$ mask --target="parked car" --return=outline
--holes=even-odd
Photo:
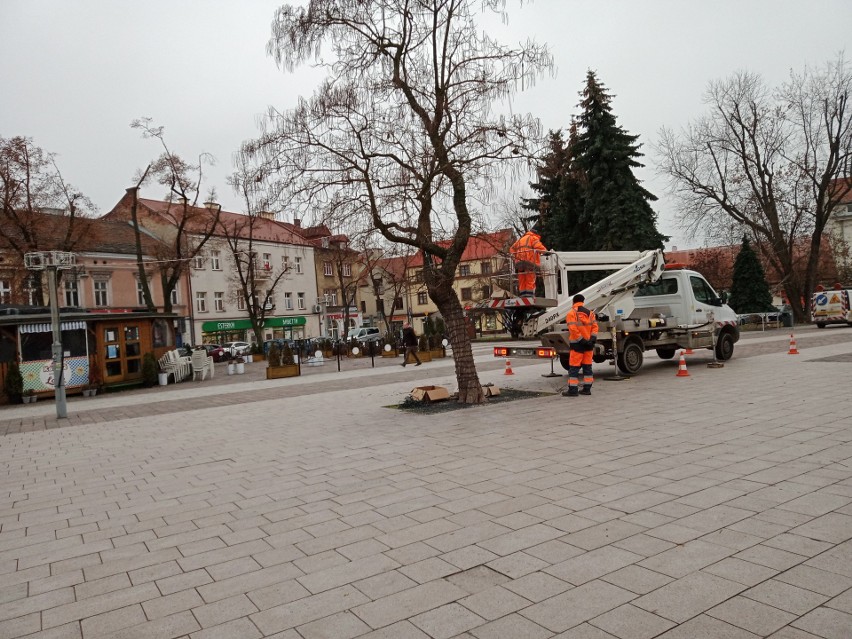
[[[249,353],[251,347],[249,343],[241,341],[235,341],[233,342],[228,342],[223,345],[223,348],[229,353],[231,357],[243,356]]]
[[[382,336],[378,327],[362,327],[360,328],[355,328],[350,330],[347,335],[347,340],[356,340],[363,344],[369,342],[381,340]]]
[[[221,345],[215,344],[202,344],[200,348],[204,348],[207,352],[209,356],[213,357],[214,362],[220,362],[228,358],[227,351]]]

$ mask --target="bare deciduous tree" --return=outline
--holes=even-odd
[[[542,142],[539,122],[528,115],[497,116],[491,109],[553,66],[548,49],[529,41],[516,49],[505,47],[481,31],[476,22],[476,11],[502,11],[504,0],[374,0],[312,0],[304,7],[285,5],[276,14],[268,50],[288,70],[312,60],[329,74],[313,95],[288,112],[270,111],[263,136],[243,148],[246,153],[263,153],[267,166],[287,186],[288,204],[320,212],[327,219],[356,218],[363,227],[374,227],[388,240],[422,251],[427,291],[445,319],[453,349],[460,403],[480,403],[483,397],[464,323],[463,310],[452,283],[477,212],[475,203],[485,201],[494,177],[516,163],[510,161],[533,156]],[[327,58],[322,56],[323,46],[331,49]]]
[[[848,191],[852,152],[852,112],[849,101],[852,90],[852,72],[842,55],[821,70],[806,69],[800,74],[792,73],[789,82],[772,92],[758,75],[743,72],[725,80],[711,83],[705,97],[710,111],[678,134],[664,128],[658,148],[662,156],[660,171],[670,177],[672,186],[682,205],[684,225],[693,232],[703,230],[712,239],[724,238],[731,221],[747,231],[773,268],[782,275],[782,284],[797,320],[804,320],[819,268],[820,249],[832,210]],[[807,268],[798,268],[804,238]]]
[[[220,206],[198,206],[204,180],[203,165],[214,160],[207,154],[200,154],[197,164],[188,163],[170,150],[166,143],[163,126],[154,126],[150,117],[133,120],[130,127],[142,131],[143,137],[158,140],[164,152],[136,177],[136,187],[128,190],[129,197],[128,210],[119,212],[118,216],[127,216],[136,231],[138,275],[147,307],[152,311],[156,310],[148,283],[148,276],[143,267],[141,256],[140,227],[145,227],[159,237],[161,244],[157,257],[164,298],[163,313],[172,313],[172,293],[177,287],[191,260],[202,254],[205,245],[214,234],[219,220]],[[138,219],[138,189],[150,179],[167,188],[168,206],[156,212],[159,220],[150,217],[145,220]],[[210,189],[206,197],[208,203],[215,201],[215,189]]]
[[[10,138],[0,137],[0,247],[12,258],[6,264],[13,291],[25,291],[27,277],[32,284],[32,301],[39,305],[45,304],[45,291],[39,274],[26,272],[23,265],[24,253],[45,250],[73,251],[85,235],[88,227],[84,219],[94,214],[94,206],[88,198],[63,179],[54,155],[35,145],[31,138],[18,136]]]

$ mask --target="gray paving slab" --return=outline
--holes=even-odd
[[[649,356],[640,375],[619,383],[605,381],[613,369],[600,364],[592,397],[561,398],[565,377],[547,378],[548,364],[518,360],[510,377],[484,344],[474,349],[482,383],[555,393],[544,397],[429,415],[403,413],[393,408],[415,384],[455,385],[451,359],[404,371],[393,363],[361,361],[306,371],[300,379],[266,381],[260,364],[250,365],[244,379],[227,378],[70,401],[68,422],[57,422],[51,402],[0,409],[0,636],[101,637],[451,637],[656,637],[848,636],[852,604],[852,398],[848,392],[852,361],[852,330],[796,329],[800,355],[787,355],[788,332],[747,334],[723,369],[709,369],[707,351],[687,357],[689,378],[676,377],[677,363]]]

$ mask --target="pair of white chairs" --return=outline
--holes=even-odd
[[[176,350],[172,350],[165,353],[159,360],[159,366],[161,371],[173,377],[175,383],[185,380],[193,373],[192,368],[192,361],[190,357],[183,356]]]
[[[208,356],[207,351],[203,349],[198,349],[193,351],[191,359],[191,366],[193,379],[197,379],[199,375],[202,382],[208,374],[212,380],[214,376],[214,362],[212,357]]]

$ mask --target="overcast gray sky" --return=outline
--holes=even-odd
[[[135,172],[161,151],[154,140],[145,140],[129,126],[132,119],[148,115],[165,128],[171,150],[191,160],[202,152],[212,153],[218,163],[206,171],[226,210],[240,210],[240,203],[226,185],[232,154],[243,140],[257,135],[257,120],[270,104],[282,110],[294,105],[297,95],[311,93],[319,76],[309,70],[293,75],[279,71],[265,52],[276,0],[0,0],[0,136],[31,136],[38,145],[56,154],[65,178],[91,198],[102,214],[111,209],[131,183]],[[791,69],[822,65],[846,48],[852,23],[852,0],[536,0],[519,8],[518,0],[508,0],[509,24],[488,29],[507,44],[532,38],[550,44],[559,72],[516,98],[511,108],[536,114],[548,130],[565,127],[576,108],[587,70],[592,68],[614,96],[612,107],[622,126],[644,143],[646,168],[638,175],[658,197],[659,227],[681,248],[701,245],[702,238],[686,239],[677,228],[675,205],[665,193],[666,182],[655,174],[653,146],[662,125],[678,129],[703,112],[702,96],[708,82],[744,69],[762,74],[772,86],[785,81]],[[142,193],[148,197],[162,197],[165,191],[155,184]]]

